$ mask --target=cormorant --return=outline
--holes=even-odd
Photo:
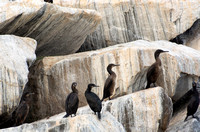
[[[194,81],[192,84],[193,88],[193,94],[189,104],[187,107],[187,115],[184,121],[186,121],[188,117],[188,116],[192,115],[193,118],[197,118],[199,121],[198,117],[195,117],[194,115],[196,112],[198,108],[199,104],[199,94],[197,90],[197,85]]]
[[[72,92],[67,96],[65,104],[66,116],[65,114],[64,118],[69,116],[70,114],[72,118],[72,115],[73,113],[75,117],[76,115],[76,114],[78,107],[79,102],[78,95],[78,90],[76,89],[77,83],[75,82],[73,82],[71,86]]]
[[[53,0],[43,0],[46,2],[53,3]]]
[[[107,66],[107,70],[110,75],[109,76],[106,80],[104,86],[103,97],[101,101],[102,101],[106,98],[109,97],[109,101],[110,100],[112,99],[110,98],[113,94],[115,85],[116,78],[116,74],[112,71],[112,68],[115,66],[120,66],[117,64],[110,64]]]
[[[100,99],[95,93],[91,92],[91,89],[94,87],[100,87],[94,84],[89,84],[87,90],[85,92],[85,96],[90,108],[94,111],[95,114],[95,116],[97,111],[98,117],[100,120],[101,118],[101,114],[100,113],[102,108],[102,104]]]
[[[23,123],[25,120],[29,112],[30,103],[31,99],[30,101],[30,95],[35,94],[33,93],[28,92],[26,93],[22,96],[22,100],[19,105],[12,114],[12,119],[14,120],[15,124],[12,126],[18,126],[22,124],[23,124]]]
[[[147,84],[146,89],[149,88],[150,88],[151,83],[153,83],[155,87],[155,82],[156,82],[159,76],[161,67],[161,61],[159,57],[160,53],[168,52],[169,51],[164,51],[160,49],[159,49],[155,51],[154,55],[156,62],[152,64],[149,68],[147,72]]]

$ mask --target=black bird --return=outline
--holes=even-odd
[[[196,112],[198,108],[199,104],[199,94],[197,90],[197,85],[194,81],[192,84],[193,88],[193,94],[189,104],[187,107],[187,115],[184,121],[186,121],[188,117],[188,116],[192,115],[193,118],[197,118],[199,121],[198,117],[195,117],[194,115]]]
[[[116,74],[112,71],[112,68],[115,66],[120,66],[117,64],[110,64],[107,66],[107,70],[110,75],[109,76],[106,80],[104,86],[103,97],[101,101],[102,101],[106,98],[109,97],[109,101],[110,100],[112,99],[110,98],[113,94],[115,85],[116,78]]]
[[[147,84],[146,89],[149,88],[150,88],[151,83],[153,83],[155,87],[155,83],[157,80],[161,71],[160,68],[161,70],[161,61],[159,57],[160,53],[168,52],[169,51],[164,51],[160,49],[159,49],[155,51],[154,55],[156,62],[152,64],[149,68],[147,72]]]
[[[22,124],[23,124],[23,123],[25,120],[29,112],[30,105],[30,101],[31,101],[30,95],[35,94],[33,93],[28,92],[23,95],[21,100],[22,100],[19,105],[12,114],[12,119],[14,120],[15,124],[12,126],[18,126]]]
[[[53,3],[53,0],[43,0],[46,2]]]
[[[67,96],[65,104],[66,116],[65,114],[64,118],[69,116],[70,114],[72,118],[72,115],[73,113],[75,117],[76,115],[76,114],[78,107],[79,102],[78,95],[78,90],[76,89],[77,83],[75,82],[73,82],[71,86],[72,92]]]
[[[94,111],[95,114],[95,116],[97,111],[98,117],[100,120],[101,118],[101,114],[100,113],[102,108],[102,104],[100,99],[95,93],[91,92],[91,89],[94,87],[100,87],[94,84],[89,84],[87,90],[85,92],[85,96],[90,108]]]

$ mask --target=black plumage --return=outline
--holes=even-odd
[[[73,82],[71,86],[72,92],[67,96],[65,104],[66,116],[65,114],[64,118],[69,116],[70,114],[72,118],[72,115],[73,113],[75,117],[76,115],[76,114],[78,107],[79,103],[78,94],[78,90],[76,89],[77,83],[75,82]]]
[[[53,3],[53,0],[43,0],[46,2]]]
[[[147,72],[147,82],[146,89],[149,88],[150,88],[151,83],[153,83],[155,87],[155,83],[157,80],[161,71],[161,61],[159,57],[160,53],[168,52],[169,51],[164,51],[160,49],[159,49],[155,51],[154,55],[156,62],[152,64],[149,68]]]
[[[101,114],[100,113],[102,108],[102,104],[100,99],[95,93],[91,92],[91,89],[94,87],[100,87],[94,84],[89,84],[87,90],[85,91],[85,95],[87,102],[88,103],[90,108],[94,111],[95,115],[97,113],[98,114],[98,118],[101,119]]]
[[[30,106],[29,107],[30,103],[31,100],[30,95],[34,94],[35,93],[31,93],[27,92],[28,93],[25,93],[22,97],[21,101],[19,105],[12,114],[12,119],[13,119],[15,124],[12,126],[18,126],[22,124],[23,124],[23,123],[25,120],[29,112]]]
[[[113,67],[116,66],[120,66],[117,64],[118,65],[114,64],[110,64],[107,66],[107,70],[110,75],[108,77],[105,82],[104,86],[103,97],[101,101],[105,100],[104,99],[109,97],[109,101],[110,100],[112,99],[110,98],[113,94],[114,93],[114,89],[116,82],[115,83],[116,79],[116,75],[112,70]]]
[[[186,121],[189,115],[190,117],[192,115],[193,118],[197,118],[199,121],[198,117],[195,117],[194,115],[196,112],[198,108],[199,104],[199,94],[197,90],[197,84],[194,82],[192,83],[193,87],[193,94],[188,106],[187,107],[187,115],[184,121]]]

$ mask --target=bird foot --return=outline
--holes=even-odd
[[[193,118],[197,119],[200,123],[200,120],[197,116],[193,116]]]

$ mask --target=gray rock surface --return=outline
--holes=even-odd
[[[108,46],[121,43],[129,42],[135,40],[141,39],[150,40],[169,40],[184,32],[189,28],[190,28],[195,21],[200,18],[200,7],[199,9],[200,1],[198,0],[162,0],[108,0],[94,0],[96,1],[90,0],[54,0],[54,4],[56,4],[67,7],[72,7],[85,9],[94,9],[101,13],[102,17],[102,22],[98,27],[95,32],[88,36],[81,50],[83,51],[86,50],[97,49]],[[199,35],[197,34],[193,40],[199,40]],[[195,41],[199,44],[193,44],[200,45],[199,41]],[[200,32],[199,28],[198,31]]]
[[[170,122],[170,124],[166,131],[167,132],[199,132],[200,130],[200,123],[197,119],[193,118],[190,115],[187,120],[187,121],[184,122],[185,117],[186,117],[187,110],[186,108],[184,109],[179,112],[174,116],[173,117]],[[200,120],[200,106],[198,110],[195,114],[196,117],[197,115]]]
[[[76,115],[78,116],[74,117],[63,118],[63,113],[49,118],[50,119],[44,119],[40,121],[29,124],[25,124],[17,127],[13,127],[5,129],[0,130],[0,132],[23,132],[21,131],[30,132],[62,132],[66,131],[73,132],[105,132],[109,131],[116,132],[125,132],[125,130],[121,124],[117,121],[117,119],[112,116],[109,112],[105,112],[103,116],[102,117],[101,121],[98,120],[95,115],[89,114]]]
[[[155,87],[157,88],[153,88],[136,92],[135,93],[120,97],[109,101],[103,102],[103,108],[101,112],[102,119],[100,121],[97,116],[93,114],[95,113],[90,109],[88,105],[84,107],[78,109],[77,116],[73,117],[69,117],[64,119],[63,117],[66,113],[65,112],[46,119],[29,124],[25,124],[18,127],[9,128],[0,130],[0,132],[22,132],[20,131],[41,132],[47,131],[54,132],[66,131],[85,132],[112,132],[139,132],[144,131],[148,132],[157,131],[164,131],[167,127],[171,118],[172,112],[172,102],[170,98],[165,94],[164,89],[160,87]]]
[[[28,67],[34,62],[36,58],[35,51],[37,43],[36,41],[30,38],[16,37],[18,36],[10,35],[0,35],[0,64],[0,115],[13,110],[18,104],[20,100],[23,91],[26,83],[28,82],[28,74],[29,72]]]
[[[66,7],[62,7],[44,2],[28,0],[20,0],[22,1],[10,2],[0,4],[0,34],[13,34],[18,36],[29,37],[34,38],[38,43],[36,51],[37,57],[49,56],[56,55],[64,55],[74,53],[77,51],[84,42],[87,35],[94,31],[97,26],[101,21],[101,17],[96,11],[92,10],[82,9],[78,9]]]
[[[114,97],[113,98],[137,91],[143,89],[146,85],[146,70],[151,64],[155,62],[154,55],[155,50],[159,48],[170,52],[165,53],[160,56],[163,64],[162,67],[163,70],[156,84],[163,87],[168,95],[175,101],[185,94],[191,87],[192,79],[197,78],[200,74],[200,52],[186,46],[179,45],[165,41],[156,41],[156,42],[140,41],[142,40],[133,42],[109,47],[100,50],[64,56],[50,57],[46,57],[36,63],[31,69],[31,75],[29,76],[29,80],[28,86],[31,91],[36,91],[34,108],[30,115],[30,119],[45,117],[50,115],[57,114],[64,111],[64,105],[66,97],[71,91],[71,85],[75,80],[78,84],[77,87],[79,91],[80,107],[86,104],[84,93],[89,83],[94,83],[100,86],[100,87],[93,90],[102,98],[103,94],[103,89],[104,83],[108,75],[106,68],[109,63],[121,64],[120,66],[112,69],[116,72],[117,78]]]
[[[160,87],[155,87],[157,88],[152,88],[145,90],[140,91],[124,96],[108,101],[103,102],[102,116],[104,113],[104,111],[108,111],[123,125],[127,132],[161,132],[166,130],[168,126],[170,119],[171,119],[173,110],[172,109],[172,102],[170,96],[169,98],[167,94],[165,94],[164,89]],[[87,113],[94,113],[88,108],[90,107],[84,107],[84,109],[80,109],[78,112],[82,114]]]

